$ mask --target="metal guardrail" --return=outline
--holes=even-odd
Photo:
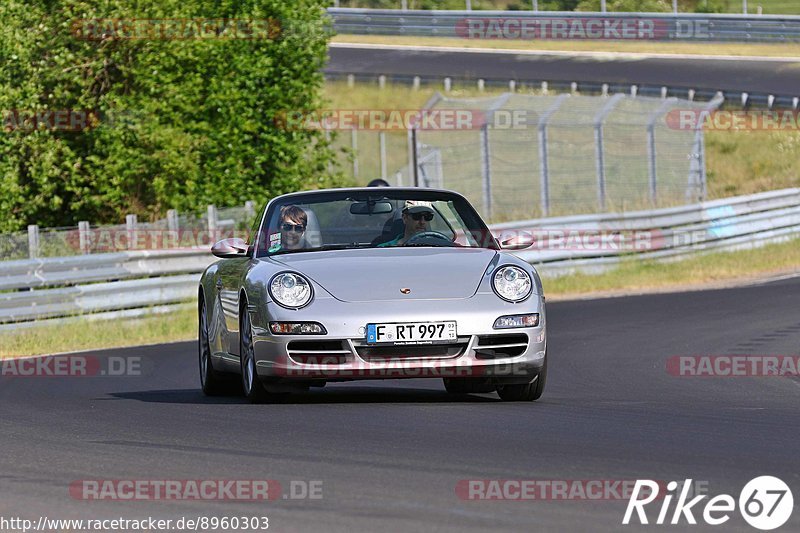
[[[598,273],[618,266],[620,262],[634,258],[638,260],[677,260],[693,253],[745,249],[800,236],[800,189],[785,189],[746,196],[708,201],[680,207],[627,213],[618,215],[607,214],[549,218],[494,225],[492,229],[497,232],[522,231],[532,228],[543,228],[569,239],[567,230],[581,234],[622,234],[634,239],[634,249],[616,248],[612,246],[594,248],[586,247],[579,249],[549,245],[547,250],[526,250],[516,254],[536,266],[543,275],[562,275],[575,272]],[[636,238],[645,245],[636,249]]]
[[[560,247],[549,242],[544,250],[538,242],[530,249],[517,252],[519,256],[536,266],[543,276],[555,276],[575,272],[599,272],[616,266],[621,262],[632,258],[671,261],[694,253],[755,247],[800,236],[800,187],[671,208],[615,214],[599,214],[546,218],[491,225],[492,231],[502,239],[504,235],[547,235],[549,230],[562,237],[565,245]],[[201,271],[216,259],[205,249],[142,251],[6,262],[0,265],[0,308],[0,331],[70,320],[64,317],[115,318],[170,310],[194,298]],[[576,249],[568,245],[570,233],[601,240],[604,236],[646,235],[649,245],[641,248],[583,246]]]
[[[346,34],[456,37],[468,39],[539,39],[543,38],[584,39],[590,38],[708,42],[768,42],[779,43],[800,41],[800,16],[774,15],[627,13],[499,11],[384,10],[378,9],[328,8],[328,13],[332,19],[333,29],[338,33]],[[635,28],[634,33],[621,34],[622,28]],[[601,37],[586,35],[601,30]]]

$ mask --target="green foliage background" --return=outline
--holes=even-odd
[[[319,108],[328,33],[324,27],[324,3],[317,0],[1,0],[0,9],[0,110],[96,110],[103,116],[97,126],[80,132],[52,131],[5,131],[0,124],[0,231],[16,230],[31,222],[44,226],[74,225],[79,220],[119,223],[128,212],[146,219],[163,216],[167,208],[200,212],[207,204],[240,205],[248,198],[262,203],[274,195],[293,190],[335,185],[343,178],[328,171],[333,152],[318,131],[288,131],[275,126],[272,118],[286,111],[309,111]],[[185,17],[279,19],[283,30],[277,39],[173,40],[106,39],[101,41],[78,40],[71,31],[76,18],[181,18]]]

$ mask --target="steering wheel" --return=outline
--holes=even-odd
[[[434,238],[443,240],[447,241],[448,245],[453,245],[453,241],[446,235],[437,231],[429,230],[413,234],[404,244],[404,246],[413,245],[415,242],[420,241],[426,238]]]

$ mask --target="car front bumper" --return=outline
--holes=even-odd
[[[474,378],[506,383],[527,383],[537,376],[545,362],[546,344],[546,319],[543,299],[538,294],[519,304],[499,302],[495,294],[479,294],[464,300],[424,300],[385,302],[341,302],[332,298],[314,302],[314,306],[296,311],[284,309],[271,302],[266,307],[266,314],[254,317],[254,344],[257,373],[264,381],[339,381],[365,379],[431,378]],[[412,345],[389,347],[366,346],[365,329],[367,323],[398,322],[431,322],[456,320],[458,343],[443,345]],[[318,322],[326,328],[327,335],[273,335],[268,328],[269,321],[299,321]],[[526,328],[493,329],[494,321],[500,316],[539,313],[539,326]]]

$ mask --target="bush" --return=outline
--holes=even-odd
[[[278,127],[272,120],[286,111],[306,112],[319,108],[328,33],[324,26],[324,2],[314,0],[138,0],[3,0],[0,4],[0,105],[6,129],[0,132],[0,231],[15,230],[33,222],[45,226],[73,225],[79,220],[118,222],[127,213],[137,213],[144,219],[163,216],[167,208],[199,212],[209,203],[220,205],[242,204],[248,198],[261,203],[278,193],[339,183],[341,176],[326,171],[334,155],[319,131],[291,131]],[[275,19],[283,30],[269,39],[168,40],[109,38],[96,41],[75,38],[75,20],[97,18],[139,19],[152,18]],[[90,128],[77,132],[15,129],[13,110],[91,110],[96,116]]]

